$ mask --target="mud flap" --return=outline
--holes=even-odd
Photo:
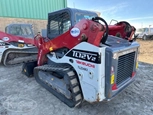
[[[22,69],[22,74],[26,75],[28,77],[33,77],[34,71],[34,69],[37,65],[37,61],[33,61],[35,62],[28,62],[23,64]]]

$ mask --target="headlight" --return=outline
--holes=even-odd
[[[113,55],[113,59],[117,59],[118,56],[117,53],[114,53]]]

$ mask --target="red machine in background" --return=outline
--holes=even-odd
[[[115,20],[113,20],[110,22],[115,21],[117,22],[117,23],[113,25],[109,25],[109,35],[111,35],[126,39],[130,41],[136,40],[137,36],[135,35],[135,31],[136,31],[135,27],[130,25],[128,22],[124,21],[122,21],[118,22]]]
[[[37,47],[35,47],[34,36],[34,35],[31,24],[10,24],[5,28],[5,32],[0,32],[0,63],[1,63],[6,66],[9,65],[19,64],[20,63],[34,61],[37,59],[37,55],[38,51],[37,52]]]
[[[13,42],[25,43],[31,45],[29,44],[34,45],[34,38],[28,38],[15,35],[10,34],[0,31],[0,40],[2,40],[2,41],[10,43]]]

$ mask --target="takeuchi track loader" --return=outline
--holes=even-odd
[[[34,39],[34,35],[31,24],[19,24],[12,23],[14,24],[10,24],[5,28],[5,32],[0,31],[0,63],[1,63],[5,66],[20,64],[20,63],[27,62],[36,61],[37,59],[37,55],[38,51],[36,46],[35,45]]]
[[[132,40],[132,36],[134,33],[134,27],[130,26],[123,22],[116,24],[111,27],[108,26],[105,20],[97,16],[97,14],[92,12],[76,9],[67,8],[57,11],[48,14],[47,38],[51,39],[47,42],[40,36],[36,36],[35,38],[38,49],[38,55],[37,62],[24,63],[22,72],[29,77],[34,76],[37,82],[49,91],[59,99],[63,102],[70,107],[75,107],[80,105],[84,100],[91,103],[95,102],[108,101],[112,99],[133,82],[136,76],[136,70],[138,66],[138,61],[137,61],[139,45],[137,42]],[[119,33],[124,36],[117,37],[115,33]],[[109,34],[110,30],[113,33]],[[118,31],[115,30],[118,28]]]

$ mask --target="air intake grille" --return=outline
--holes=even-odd
[[[119,55],[118,61],[117,76],[117,82],[116,80],[117,86],[119,85],[132,76],[133,69],[135,56],[135,52],[131,52],[131,53],[120,56]]]

